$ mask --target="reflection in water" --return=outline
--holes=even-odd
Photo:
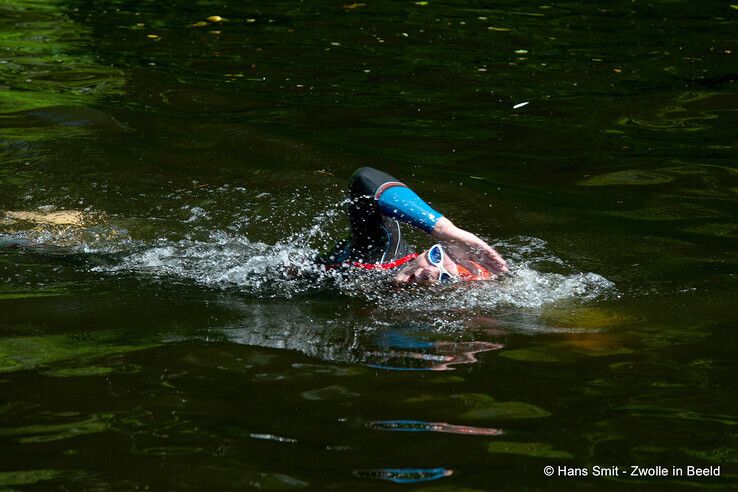
[[[71,481],[83,478],[85,474],[79,471],[75,471],[55,469],[34,469],[32,470],[23,470],[0,472],[0,486],[7,487],[9,491],[14,489],[9,488],[13,486],[31,485],[46,481],[56,480],[64,477]]]
[[[245,304],[238,308],[244,312],[244,318],[234,326],[218,330],[231,341],[241,344],[282,349],[295,350],[320,359],[348,363],[357,363],[384,369],[406,371],[430,371],[451,370],[456,365],[477,363],[477,354],[502,348],[501,344],[477,340],[448,340],[448,336],[462,336],[451,331],[438,330],[434,325],[408,321],[389,324],[363,316],[347,313],[338,313],[334,320],[316,319],[316,313],[310,308],[294,304],[269,307]],[[483,334],[465,333],[464,338]],[[232,301],[228,304],[234,307],[238,305]]]
[[[504,346],[500,344],[479,341],[467,342],[447,342],[441,341],[435,342],[418,340],[418,345],[432,353],[424,352],[400,351],[370,352],[366,354],[369,360],[376,359],[381,361],[368,364],[372,367],[393,370],[427,370],[436,371],[453,370],[452,366],[462,364],[471,364],[477,362],[476,354],[499,349]],[[421,366],[417,366],[414,362],[420,362]]]
[[[292,235],[289,242],[272,244],[252,240],[243,234],[208,229],[208,220],[194,228],[197,234],[207,234],[207,239],[167,239],[165,234],[152,242],[133,239],[136,234],[111,224],[112,220],[104,213],[66,211],[14,212],[5,214],[5,235],[0,235],[0,244],[24,246],[40,255],[73,255],[91,260],[78,262],[78,267],[97,273],[131,275],[161,281],[191,282],[223,292],[227,306],[241,313],[240,321],[213,330],[236,343],[264,347],[293,350],[324,360],[358,363],[377,368],[400,371],[436,371],[453,370],[455,366],[476,363],[480,354],[502,348],[502,344],[487,340],[504,332],[485,314],[502,306],[536,308],[564,300],[586,300],[596,298],[612,290],[612,284],[597,274],[579,272],[551,252],[544,241],[536,238],[521,237],[495,245],[505,252],[510,260],[512,275],[502,281],[465,285],[397,288],[383,272],[350,272],[324,271],[312,262],[318,251],[309,245],[315,235],[324,234],[322,225],[336,216],[332,209],[317,218],[314,226]],[[372,307],[368,313],[343,312],[324,315],[313,312],[316,295],[345,296]],[[309,296],[307,302],[284,302],[297,296]],[[272,303],[254,302],[255,299],[273,299]],[[245,294],[252,301],[236,301]],[[201,216],[208,213],[198,207]]]
[[[630,116],[618,119],[617,124],[626,128],[633,127],[645,130],[672,133],[699,132],[709,130],[713,127],[720,113],[731,111],[736,102],[734,94],[722,94],[714,92],[688,92],[677,94],[662,107],[652,113],[637,117]]]
[[[128,127],[104,112],[84,106],[70,106],[56,105],[28,111],[20,111],[16,113],[3,114],[0,118],[0,128],[30,128],[48,126],[83,128],[98,131],[120,131],[131,130]]]
[[[277,436],[272,434],[254,433],[250,433],[250,437],[255,439],[272,441],[282,443],[296,443],[297,441],[296,439],[285,437]]]
[[[101,414],[99,415],[94,415],[90,418],[80,421],[67,422],[59,424],[45,424],[33,425],[22,427],[0,428],[0,438],[15,440],[20,443],[42,443],[61,440],[71,439],[81,435],[98,433],[106,430],[110,427],[111,415],[107,414]]]
[[[371,478],[389,481],[400,484],[426,482],[431,481],[450,476],[453,474],[453,470],[442,468],[390,468],[386,469],[381,469],[356,471],[355,476],[363,478]]]
[[[3,88],[0,92],[0,114],[12,111],[40,110],[40,118],[44,119],[44,108],[74,104],[93,104],[98,97],[122,93],[125,82],[123,72],[105,64],[96,63],[93,58],[81,52],[74,44],[89,41],[89,29],[81,24],[70,20],[63,6],[25,0],[8,0],[0,4],[0,42],[5,47],[0,62],[0,77],[3,81]],[[7,135],[7,128],[15,125],[0,121],[0,134]],[[26,140],[28,133],[17,133],[21,140]]]
[[[455,434],[468,435],[474,435],[495,436],[504,434],[501,429],[448,424],[449,423],[419,421],[413,420],[388,420],[371,422],[366,425],[370,428],[381,430],[403,432],[434,432]]]

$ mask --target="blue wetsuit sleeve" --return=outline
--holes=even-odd
[[[404,186],[392,186],[382,192],[378,199],[379,210],[383,215],[395,218],[429,233],[433,230],[438,220],[443,216],[433,209],[414,192],[410,189]]]

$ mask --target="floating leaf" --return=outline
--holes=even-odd
[[[499,32],[507,32],[512,30],[509,28],[504,28],[492,26],[490,26],[489,25],[488,30]]]
[[[343,8],[349,10],[355,9],[358,8],[363,7],[367,4],[363,3],[350,3],[352,4],[347,4],[343,5]]]
[[[208,25],[208,23],[204,21],[199,21],[192,24],[191,23],[191,27],[203,27]]]
[[[523,103],[518,103],[513,106],[513,109],[517,109],[525,106],[529,104],[529,102],[521,102]]]
[[[220,17],[222,16],[215,15],[207,18],[208,21],[213,22],[222,22],[227,21],[227,19]]]

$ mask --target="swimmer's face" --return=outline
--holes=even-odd
[[[427,256],[427,251],[424,251],[417,257],[403,266],[394,278],[395,282],[402,283],[407,283],[430,284],[437,282],[440,274],[439,269],[428,261]],[[454,276],[458,276],[458,270],[455,263],[449,259],[447,255],[444,255],[444,266],[447,271]]]

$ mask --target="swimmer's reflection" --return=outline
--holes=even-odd
[[[395,350],[391,348],[384,352],[371,352],[367,354],[369,361],[373,360],[377,362],[367,362],[372,367],[393,370],[425,370],[436,371],[453,370],[455,365],[478,363],[477,354],[502,348],[502,344],[479,341],[463,342],[435,341],[426,341],[418,340],[413,347],[405,347],[417,349],[417,351],[409,350]]]
[[[400,484],[408,484],[432,481],[453,475],[454,471],[450,469],[440,467],[438,468],[395,468],[364,470],[355,470],[354,475],[361,478],[368,478],[388,481]]]
[[[367,424],[367,427],[378,430],[400,432],[432,432],[465,435],[494,436],[503,435],[503,429],[450,424],[443,422],[432,422],[413,420],[385,420],[383,421],[373,421]]]
[[[326,319],[321,321],[309,307],[296,304],[280,305],[243,305],[245,317],[236,324],[222,331],[233,342],[248,345],[299,351],[309,356],[331,361],[363,364],[380,369],[406,371],[436,371],[453,370],[456,366],[478,363],[480,354],[502,348],[503,344],[480,340],[469,340],[470,336],[483,335],[477,331],[464,333],[465,340],[448,340],[447,335],[438,332],[435,327],[414,321],[408,322],[381,323],[365,318]]]

